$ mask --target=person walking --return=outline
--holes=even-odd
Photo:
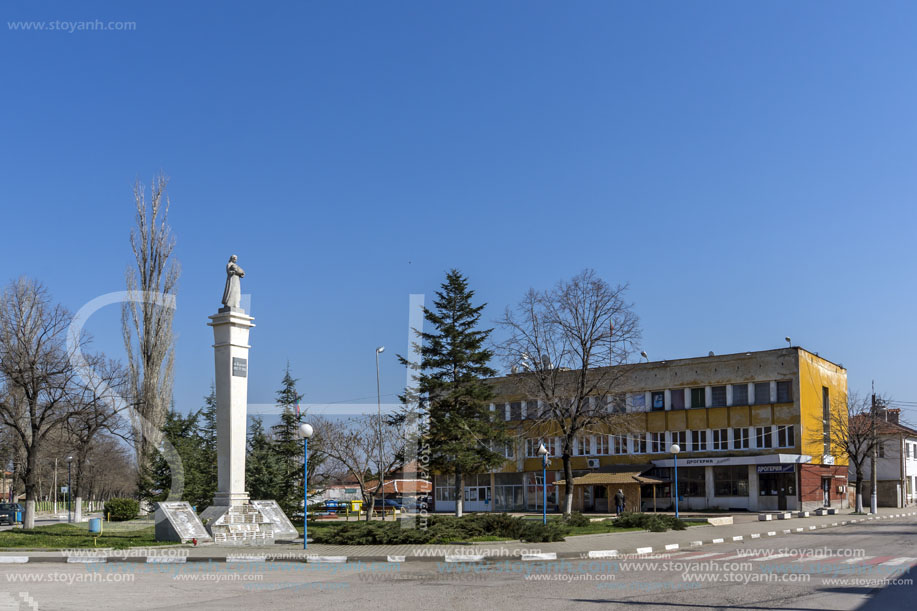
[[[617,516],[624,512],[625,500],[625,496],[622,489],[619,489],[614,496]]]

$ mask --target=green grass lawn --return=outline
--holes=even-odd
[[[101,536],[88,533],[88,524],[75,525],[71,524],[57,524],[37,527],[31,530],[14,529],[0,532],[0,549],[23,548],[44,549],[89,548],[95,547],[119,549],[141,546],[175,545],[175,542],[159,542],[155,541],[154,526],[147,522],[129,522],[125,523],[105,523]]]

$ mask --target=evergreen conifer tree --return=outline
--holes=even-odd
[[[287,515],[291,517],[301,515],[300,507],[303,497],[303,444],[298,432],[303,416],[296,413],[296,408],[303,396],[296,389],[296,380],[292,377],[288,364],[280,388],[276,393],[277,403],[281,408],[280,422],[272,427],[272,450],[280,483],[273,497],[278,503]]]
[[[474,291],[469,288],[467,278],[454,268],[448,273],[434,302],[434,309],[424,308],[424,318],[432,327],[431,331],[418,332],[420,361],[416,388],[407,389],[402,401],[406,404],[417,404],[424,424],[425,443],[431,448],[430,467],[439,474],[455,475],[456,516],[462,516],[463,506],[464,475],[482,473],[505,462],[504,445],[508,439],[502,420],[496,419],[488,407],[494,392],[485,379],[497,374],[488,364],[493,353],[485,346],[492,329],[478,329],[481,313],[486,304],[472,305]],[[411,366],[403,357],[399,357],[402,364]]]

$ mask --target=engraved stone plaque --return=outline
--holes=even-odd
[[[247,377],[247,359],[243,358],[233,357],[232,360],[232,375],[238,377]]]
[[[207,542],[213,540],[188,502],[159,502],[155,514],[155,527],[157,540],[179,541],[184,542],[196,539],[200,542]]]
[[[298,530],[296,529],[275,500],[255,500],[250,503],[257,508],[267,521],[274,525],[274,536],[276,540],[295,540],[299,535]]]

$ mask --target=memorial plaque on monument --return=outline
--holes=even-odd
[[[155,528],[157,540],[178,541],[184,542],[196,539],[200,542],[207,542],[212,540],[210,535],[188,502],[159,502],[155,514]]]
[[[233,357],[232,360],[232,375],[238,377],[247,377],[247,359],[243,358]]]
[[[299,535],[298,531],[275,500],[255,500],[250,503],[264,516],[265,520],[273,525],[275,540],[295,540]]]

